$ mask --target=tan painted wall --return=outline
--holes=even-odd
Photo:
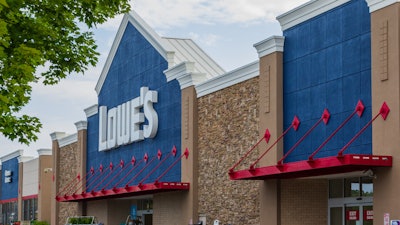
[[[259,136],[259,109],[258,105],[259,93],[258,77],[257,77],[202,97],[198,99],[199,117],[199,138],[198,142],[199,156],[199,214],[204,214],[207,218],[207,224],[212,224],[213,220],[218,219],[224,224],[244,224],[251,225],[260,223],[260,203],[259,182],[255,181],[238,181],[232,182],[229,178],[228,173],[229,169],[256,142]],[[254,153],[253,161],[258,154]]]
[[[180,199],[182,203],[180,207],[182,214],[181,221],[187,221],[188,224],[190,220],[197,222],[198,218],[198,162],[198,141],[197,143],[198,135],[198,113],[197,96],[195,88],[192,86],[181,91],[182,99],[182,124],[182,134],[181,139],[182,153],[186,148],[190,151],[188,159],[184,158],[181,160],[182,182],[190,182],[190,190],[177,195],[172,195],[176,200]]]
[[[51,220],[51,194],[53,182],[52,181],[52,171],[46,169],[49,168],[53,168],[53,163],[52,161],[53,159],[51,155],[41,155],[43,156],[39,156],[39,180],[40,188],[38,194],[38,220],[41,221],[45,221],[50,222]]]
[[[264,141],[261,143],[259,148],[261,152],[265,151],[272,143],[276,141],[283,131],[283,52],[276,52],[260,58],[260,76],[259,80],[260,94],[259,104],[260,110],[260,120],[259,137],[263,136],[267,127],[271,134],[270,144],[268,145]],[[269,180],[260,182],[260,203],[261,211],[260,218],[261,224],[267,225],[275,225],[280,224],[280,181],[276,180]],[[268,152],[268,154],[263,157],[259,164],[262,166],[275,165],[278,160],[283,156],[283,143],[281,140],[277,145]]]
[[[386,101],[391,110],[386,122],[379,118],[374,122],[372,127],[373,139],[373,154],[380,155],[389,155],[393,156],[393,168],[376,169],[376,178],[374,181],[374,225],[383,225],[383,217],[384,213],[389,213],[392,220],[400,218],[400,202],[398,199],[398,195],[400,187],[400,166],[399,162],[400,156],[398,152],[400,144],[400,115],[399,111],[400,105],[400,62],[400,4],[396,3],[372,13],[371,18],[372,61],[372,105],[373,115],[377,114],[383,102]]]

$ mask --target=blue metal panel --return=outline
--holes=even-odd
[[[17,157],[11,159],[4,162],[2,162],[2,171],[1,169],[2,174],[1,176],[2,178],[1,183],[2,181],[1,190],[1,200],[6,200],[13,199],[18,197],[18,192],[19,188],[18,184],[19,178],[19,166]],[[12,174],[10,177],[11,179],[9,183],[5,183],[5,172],[6,170],[11,172]]]
[[[88,118],[87,171],[92,167],[98,169],[101,164],[107,168],[111,161],[115,166],[122,160],[126,163],[130,162],[133,156],[139,161],[147,153],[150,158],[157,155],[157,151],[160,149],[164,156],[170,151],[174,145],[178,148],[177,157],[181,156],[181,92],[179,83],[175,80],[167,82],[163,71],[167,69],[168,63],[150,43],[129,23],[128,23],[111,65],[106,79],[98,96],[98,106],[105,106],[109,109],[131,100],[139,96],[141,87],[145,87],[158,92],[158,102],[154,104],[154,108],[158,115],[158,130],[157,135],[153,138],[149,138],[142,141],[120,146],[114,149],[98,152],[99,126],[99,115],[97,114]],[[179,182],[181,179],[181,167],[179,162],[161,181]],[[154,181],[176,158],[169,158],[145,183]],[[150,172],[159,161],[157,160],[144,171],[142,175],[135,180],[131,185],[136,184],[142,178]],[[127,176],[126,182],[122,182],[119,186],[125,185],[132,176]],[[139,170],[144,166],[142,165],[137,169]],[[115,182],[120,179],[115,179]]]
[[[371,118],[371,72],[370,19],[369,8],[364,0],[354,0],[338,7],[284,31],[285,40],[284,55],[284,128],[288,127],[296,114],[302,122],[297,133],[290,131],[284,140],[284,151],[287,152],[294,144],[321,116],[325,107],[331,114],[331,121],[325,126],[322,122],[286,160],[290,162],[307,159],[309,153],[316,149],[354,110],[358,100],[362,100],[367,108],[362,118],[355,117],[317,154],[316,158],[336,155],[338,150],[344,146]],[[355,153],[372,154],[371,127],[344,153]]]

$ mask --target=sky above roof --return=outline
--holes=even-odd
[[[182,0],[135,0],[131,7],[162,37],[189,38],[196,42],[199,46],[225,70],[230,71],[259,59],[253,44],[272,36],[282,34],[280,26],[275,17],[304,3],[309,0]],[[37,149],[51,148],[51,142],[50,133],[56,132],[64,132],[68,134],[76,133],[75,122],[86,120],[86,116],[83,110],[97,103],[97,96],[94,89],[109,52],[123,15],[121,15],[99,26],[94,32],[100,54],[100,58],[97,66],[89,69],[84,75],[78,74],[72,75],[55,86],[46,86],[34,83],[31,102],[23,109],[22,113],[38,117],[44,126],[38,136],[39,140],[27,146],[8,140],[0,135],[0,157],[20,149],[24,149],[25,155],[36,155]]]

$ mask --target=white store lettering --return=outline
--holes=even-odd
[[[149,91],[149,87],[140,87],[140,96],[136,98],[110,109],[107,112],[107,106],[99,106],[99,151],[102,151],[114,148],[118,146],[140,141],[144,140],[146,138],[153,138],[156,136],[158,128],[158,115],[153,106],[153,103],[158,103],[158,95],[157,91]],[[147,120],[147,125],[143,124]]]

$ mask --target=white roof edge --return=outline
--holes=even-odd
[[[37,152],[39,156],[46,155],[52,155],[52,150],[50,149],[38,149]]]
[[[388,6],[392,4],[400,2],[400,0],[366,0],[367,4],[368,4],[370,13],[378,10]]]
[[[253,45],[256,49],[259,57],[260,58],[264,56],[268,55],[274,52],[283,52],[284,50],[284,39],[286,39],[282,36],[272,36],[268,38]]]
[[[207,79],[206,74],[202,73],[195,73],[194,70],[194,62],[183,62],[179,64],[164,71],[165,76],[166,74],[167,80],[168,82],[175,79],[178,80],[179,84],[180,84],[181,90],[191,86],[193,86],[197,84],[206,80]]]
[[[77,133],[73,134],[72,134],[64,137],[58,140],[59,142],[59,147],[63,147],[76,142],[78,141],[77,134]]]
[[[114,57],[118,48],[123,35],[129,21],[151,44],[167,61],[169,65],[173,65],[173,51],[171,46],[166,42],[134,11],[132,11],[129,13],[124,15],[123,19],[118,30],[115,38],[102,71],[99,78],[95,88],[97,94],[99,94],[107,75]]]
[[[86,108],[85,110],[84,108],[84,111],[86,115],[87,119],[88,118],[92,116],[97,114],[98,112],[98,106],[99,105],[95,104],[91,106]]]
[[[58,140],[66,136],[66,133],[64,132],[54,132],[50,134],[50,136],[52,140],[53,141]]]
[[[79,121],[75,123],[75,125],[77,129],[77,131],[83,130],[87,130],[87,121]]]
[[[312,0],[289,11],[281,15],[276,18],[279,22],[283,31],[290,28],[310,19],[330,10],[350,1],[352,0]]]
[[[259,60],[248,64],[232,71],[222,75],[206,81],[197,85],[196,86],[197,96],[198,98],[209,94],[223,89],[258,76],[259,76]]]
[[[38,159],[33,156],[24,156],[22,155],[18,157],[18,162],[21,163],[25,163],[32,160],[36,159]]]
[[[24,151],[25,150],[20,149],[18,150],[17,150],[13,152],[8,154],[1,157],[0,156],[0,160],[2,163],[9,160],[23,155]]]

